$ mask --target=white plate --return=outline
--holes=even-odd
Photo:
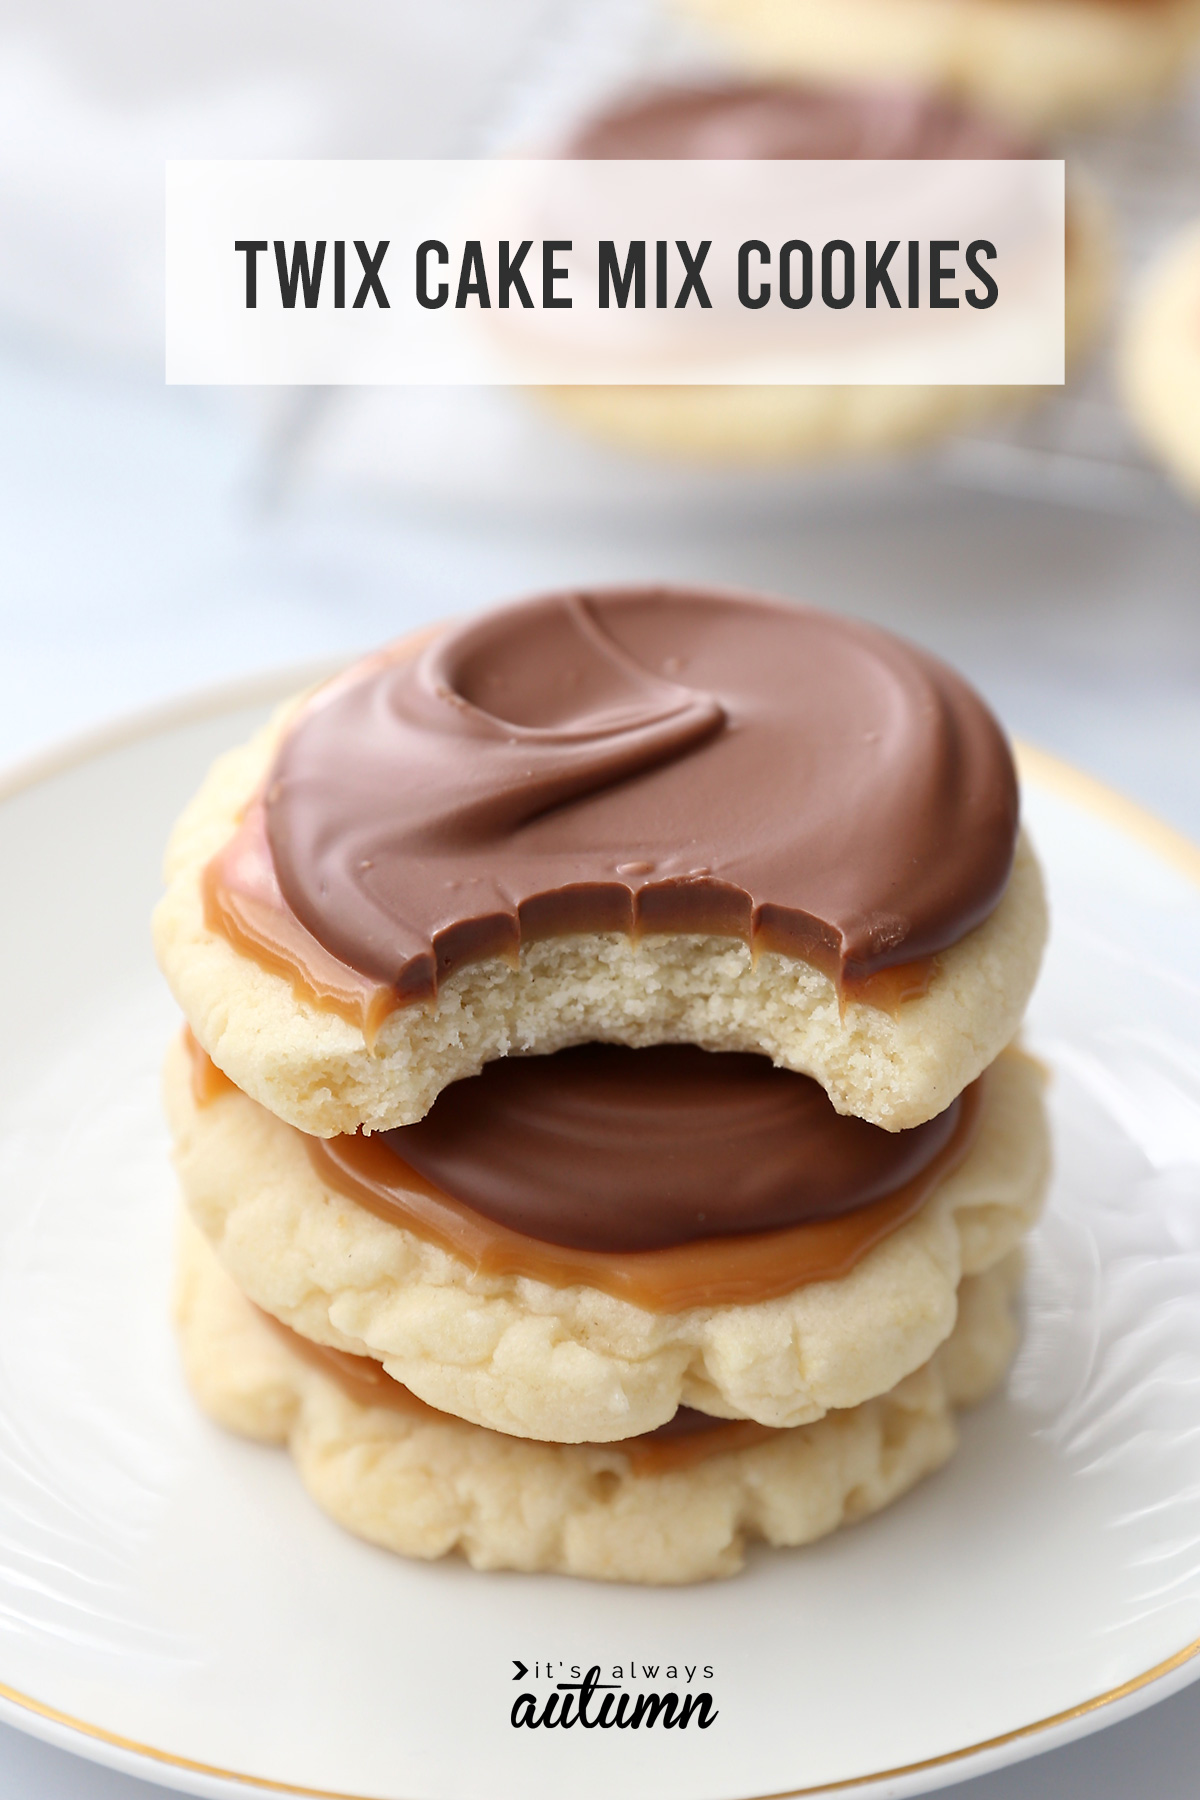
[[[229,1439],[200,1419],[183,1390],[166,1316],[174,1192],[157,1105],[157,1063],[177,1020],[150,958],[146,929],[166,827],[216,751],[244,735],[263,709],[242,692],[139,726],[13,782],[0,804],[3,1029],[0,1042],[0,1716],[66,1747],[200,1795],[294,1791],[408,1800],[736,1800],[840,1786],[899,1797],[1050,1747],[1149,1702],[1200,1673],[1200,1435],[1200,853],[1081,777],[1035,755],[1027,759],[1026,811],[1049,870],[1055,918],[1052,952],[1030,1016],[1029,1041],[1053,1066],[1058,1176],[1033,1253],[1026,1338],[1007,1395],[967,1418],[961,1452],[947,1469],[881,1517],[799,1553],[755,1552],[740,1579],[681,1591],[651,1591],[407,1564],[346,1536],[307,1501],[286,1455]],[[544,1664],[660,1667],[636,1685],[686,1688],[685,1666],[709,1665],[717,1719],[708,1731],[524,1732],[508,1723],[516,1693],[547,1690]],[[518,1684],[514,1658],[536,1672]]]

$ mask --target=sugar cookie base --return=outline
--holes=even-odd
[[[1034,386],[943,385],[775,386],[621,386],[614,384],[540,389],[538,395],[565,419],[610,444],[637,452],[698,463],[747,465],[877,455],[928,443],[996,416],[1022,410],[1057,390]],[[1076,180],[1068,207],[1065,340],[1069,368],[1092,345],[1109,308],[1114,260],[1107,209],[1096,193]],[[818,0],[831,18],[845,1]]]
[[[517,968],[498,958],[464,968],[442,985],[436,1003],[393,1012],[371,1049],[359,1028],[297,996],[290,982],[260,967],[205,925],[200,883],[205,864],[231,837],[243,809],[263,779],[288,713],[287,707],[253,742],[220,758],[174,830],[167,858],[168,888],[154,915],[155,944],[162,968],[201,1046],[237,1086],[287,1122],[315,1136],[402,1126],[423,1117],[443,1087],[512,1052],[546,1053],[580,1042],[691,1042],[712,1050],[758,1051],[823,1083],[836,1108],[898,1131],[940,1113],[995,1057],[1016,1032],[1037,973],[1046,934],[1045,898],[1036,859],[1023,838],[1008,887],[989,919],[941,955],[927,994],[903,1004],[897,1016],[857,1002],[840,1009],[833,983],[807,963],[767,952],[756,960],[738,940],[652,933],[636,943],[622,934],[577,935],[526,945]]]
[[[1200,30],[1200,9],[1195,0],[1164,0],[1161,5],[1115,4],[1110,0],[835,0],[675,0],[682,11],[717,29],[753,68],[832,82],[906,84],[945,93],[1029,128],[1049,128],[1069,121],[1118,113],[1153,98],[1180,78]]]
[[[1177,238],[1153,265],[1127,318],[1118,352],[1118,367],[1123,397],[1142,436],[1186,492],[1200,500],[1200,227],[1199,223]]]
[[[997,1263],[1014,1247],[1039,1210],[1050,1161],[1040,1068],[1022,1056],[1007,1053],[993,1069],[978,1137],[965,1161],[939,1186],[916,1216],[873,1249],[841,1280],[811,1283],[782,1298],[658,1315],[588,1287],[556,1287],[524,1277],[479,1275],[454,1256],[352,1202],[321,1183],[297,1133],[236,1091],[196,1107],[186,1052],[176,1043],[167,1059],[166,1098],[180,1180],[191,1215],[242,1292],[310,1340],[379,1359],[388,1372],[431,1406],[502,1433],[559,1442],[606,1442],[650,1430],[668,1420],[682,1402],[719,1416],[752,1418],[772,1427],[796,1427],[884,1392],[925,1363],[954,1328],[959,1281]]]
[[[176,1318],[187,1378],[202,1409],[218,1423],[249,1438],[288,1445],[304,1484],[318,1505],[350,1531],[401,1554],[430,1561],[457,1550],[477,1569],[515,1569],[639,1583],[678,1584],[733,1574],[742,1566],[747,1538],[787,1547],[805,1544],[889,1504],[949,1457],[957,1441],[951,1408],[980,1399],[1001,1380],[1016,1342],[1011,1302],[1019,1276],[1019,1253],[964,1286],[955,1332],[928,1365],[882,1397],[759,1445],[713,1456],[687,1469],[637,1474],[617,1446],[554,1446],[515,1440],[454,1420],[432,1420],[360,1402],[290,1349],[246,1301],[185,1215],[179,1242]]]

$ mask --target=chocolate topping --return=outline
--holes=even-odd
[[[946,666],[885,632],[812,609],[713,592],[654,588],[560,594],[505,608],[443,635],[420,654],[376,657],[320,691],[285,736],[266,790],[266,834],[283,901],[314,940],[339,963],[393,989],[401,1003],[431,998],[441,976],[467,962],[516,954],[521,942],[571,933],[661,931],[724,935],[812,962],[841,981],[931,956],[953,944],[991,913],[1009,877],[1017,822],[1016,778],[1005,738],[977,695]]]
[[[981,1113],[983,1077],[961,1094],[950,1139],[909,1179],[880,1198],[846,1212],[774,1230],[739,1232],[635,1251],[590,1250],[539,1239],[488,1217],[444,1192],[402,1160],[380,1136],[347,1135],[325,1140],[300,1135],[319,1180],[382,1218],[442,1247],[480,1274],[520,1276],[559,1287],[584,1285],[661,1314],[702,1306],[751,1303],[785,1294],[811,1282],[840,1279],[879,1243],[917,1213],[937,1187],[966,1157],[975,1139]]]
[[[447,1087],[420,1123],[380,1134],[408,1166],[440,1190],[501,1225],[548,1243],[598,1251],[641,1251],[740,1233],[768,1231],[848,1213],[893,1192],[921,1173],[954,1134],[961,1108],[958,1099],[937,1118],[903,1133],[891,1133],[857,1118],[839,1116],[819,1084],[752,1054],[712,1054],[688,1045],[634,1049],[591,1043],[551,1055],[492,1061],[480,1074]]]
[[[756,1230],[726,1225],[727,1233],[638,1250],[590,1249],[535,1236],[450,1195],[397,1154],[387,1139],[403,1142],[411,1128],[377,1136],[347,1135],[324,1141],[296,1132],[320,1181],[382,1219],[446,1250],[479,1274],[524,1277],[554,1286],[588,1286],[656,1313],[674,1313],[698,1306],[752,1303],[786,1294],[807,1283],[841,1279],[874,1247],[916,1214],[941,1183],[967,1156],[978,1134],[986,1077],[970,1085],[940,1119],[889,1139],[886,1159],[897,1185],[869,1200],[867,1181],[880,1176],[880,1164],[860,1155],[856,1175],[857,1206],[776,1229]],[[553,1190],[539,1157],[551,1171],[570,1162],[551,1131],[528,1131],[531,1107],[517,1107],[514,1134],[501,1116],[493,1116],[496,1163],[509,1179],[520,1162],[542,1204]],[[191,1061],[193,1097],[198,1108],[221,1103],[238,1091],[216,1069],[188,1031],[183,1038]],[[746,1116],[736,1077],[731,1085],[719,1073],[722,1064],[765,1064],[754,1056],[713,1055],[706,1058],[719,1070],[707,1092],[734,1091],[726,1121],[732,1131]],[[716,1177],[728,1176],[728,1161],[692,1170],[707,1211],[733,1218]],[[571,1175],[594,1209],[609,1172],[583,1164],[581,1151]],[[764,1160],[777,1170],[786,1165],[789,1132],[777,1129],[763,1140]],[[636,1154],[622,1145],[617,1193],[636,1190]],[[580,1064],[575,1052],[527,1060],[531,1072]],[[652,1109],[655,1141],[679,1126],[666,1106]],[[814,1150],[827,1147],[834,1133],[821,1113],[813,1136]],[[653,1051],[621,1051],[617,1059],[633,1069],[648,1055],[662,1068]],[[570,1190],[559,1188],[560,1213],[575,1222]],[[811,1179],[797,1145],[792,1148],[801,1186]],[[556,1122],[571,1130],[571,1106],[558,1108]],[[686,1228],[695,1213],[685,1204],[677,1207]],[[806,1078],[783,1072],[780,1078],[807,1088]],[[647,1165],[657,1161],[653,1146],[641,1145]],[[861,1122],[839,1118],[835,1135]],[[837,1159],[847,1174],[856,1159]],[[597,1109],[590,1109],[594,1140]],[[684,1199],[676,1184],[672,1198]]]
[[[622,100],[584,124],[565,147],[564,155],[581,160],[658,159],[798,160],[817,159],[997,159],[1038,154],[1020,136],[996,122],[936,98],[895,89],[828,89],[771,81],[741,81],[716,84],[656,87]]]

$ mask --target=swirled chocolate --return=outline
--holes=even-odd
[[[885,632],[813,609],[716,592],[647,587],[559,594],[503,608],[440,636],[419,653],[373,659],[317,693],[283,739],[265,791],[265,837],[282,902],[327,958],[409,1003],[434,996],[440,979],[467,962],[516,954],[522,942],[584,932],[717,934],[809,961],[841,982],[929,958],[956,942],[991,913],[1010,875],[1018,813],[1015,773],[1006,740],[979,696],[943,664]],[[224,919],[222,886],[237,887],[238,839],[209,882],[210,917]]]
[[[402,1153],[421,1138],[420,1126],[372,1136],[346,1135],[324,1141],[296,1132],[320,1181],[382,1219],[444,1249],[479,1274],[524,1277],[558,1287],[586,1286],[658,1313],[770,1299],[809,1283],[841,1279],[879,1243],[910,1219],[969,1153],[979,1130],[987,1077],[972,1084],[939,1118],[903,1134],[889,1134],[856,1119],[840,1117],[806,1078],[774,1069],[757,1055],[708,1054],[692,1047],[641,1050],[591,1047],[488,1066],[483,1076],[455,1085],[439,1131],[426,1138],[423,1172]],[[202,1108],[240,1097],[187,1032],[194,1103]],[[703,1110],[697,1146],[685,1143],[686,1127]],[[456,1124],[470,1139],[465,1160],[452,1144]],[[661,1206],[670,1225],[668,1241],[655,1220]],[[510,1079],[517,1088],[511,1108],[503,1104]],[[642,1248],[591,1248],[634,1241]],[[691,1089],[699,1081],[706,1108]],[[628,1137],[641,1124],[642,1141]]]
[[[662,86],[635,93],[588,120],[567,143],[563,154],[581,160],[659,159],[692,160],[998,159],[1036,154],[1022,138],[995,121],[929,95],[888,88],[835,89],[775,81],[748,81]]]
[[[892,1133],[855,1117],[839,1116],[819,1084],[752,1053],[707,1053],[693,1046],[624,1047],[589,1043],[551,1055],[497,1060],[477,1075],[446,1087],[420,1123],[380,1134],[404,1163],[442,1191],[496,1222],[544,1242],[597,1251],[638,1251],[749,1232],[765,1232],[852,1212],[900,1188],[920,1173],[954,1135],[961,1107],[958,1099],[939,1116],[906,1132]]]
[[[878,1244],[916,1215],[941,1183],[964,1160],[974,1141],[981,1114],[982,1078],[960,1096],[950,1137],[910,1178],[878,1198],[845,1211],[766,1231],[749,1229],[636,1250],[590,1249],[548,1241],[494,1220],[435,1185],[409,1165],[379,1136],[348,1135],[326,1140],[303,1137],[304,1147],[320,1180],[379,1217],[441,1247],[480,1274],[524,1277],[558,1287],[588,1286],[656,1313],[675,1313],[701,1306],[753,1303],[783,1295],[809,1283],[841,1279]],[[570,1222],[574,1210],[570,1194],[562,1194],[558,1216]],[[643,1205],[652,1212],[656,1198],[647,1190]]]

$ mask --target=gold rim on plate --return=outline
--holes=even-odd
[[[100,756],[171,729],[254,704],[269,704],[342,666],[325,663],[223,686],[141,714],[115,726],[101,729],[24,763],[0,781],[0,803]],[[1062,759],[1018,740],[1014,748],[1021,778],[1116,826],[1200,886],[1200,846],[1129,798]],[[1074,1706],[977,1743],[908,1764],[822,1784],[748,1796],[744,1800],[803,1800],[807,1796],[847,1791],[940,1768],[1034,1736],[1117,1703],[1179,1669],[1200,1655],[1199,1637],[1169,1657],[1123,1683]],[[70,1715],[0,1682],[0,1699],[34,1716],[77,1733],[85,1739],[137,1755],[161,1766],[237,1783],[259,1791],[295,1795],[304,1800],[379,1800],[375,1797],[306,1786],[222,1768],[131,1739]]]

